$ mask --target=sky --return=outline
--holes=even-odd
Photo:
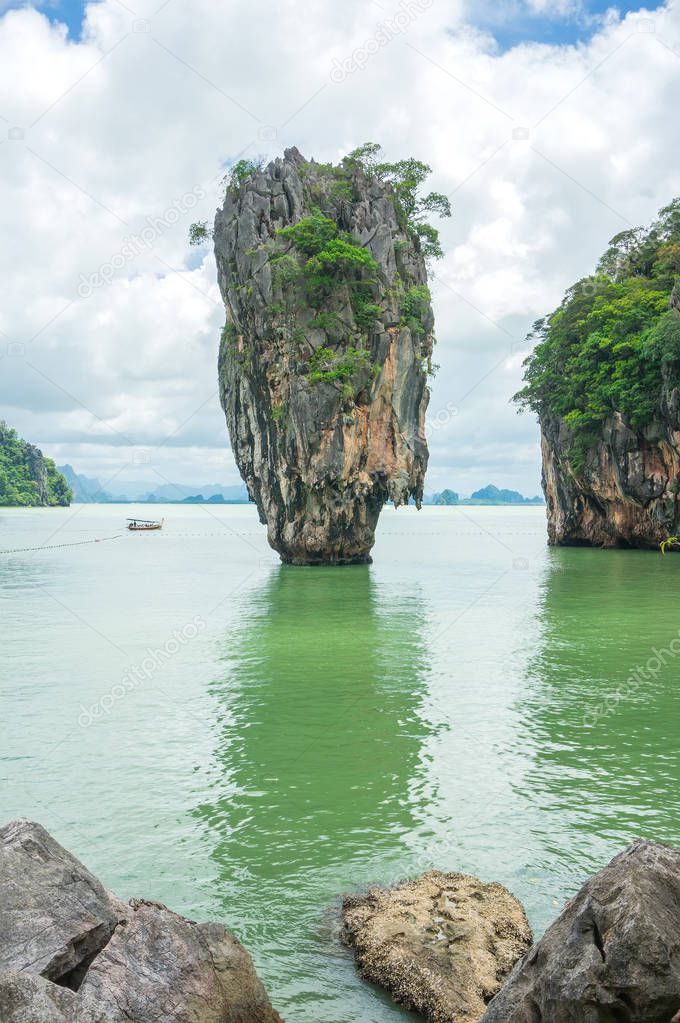
[[[530,324],[557,306],[567,286],[592,271],[609,238],[625,228],[647,222],[680,191],[677,111],[680,104],[680,7],[673,3],[648,8],[562,0],[469,0],[321,0],[312,6],[296,0],[193,0],[102,0],[96,3],[14,4],[0,1],[0,140],[3,302],[0,306],[0,415],[60,464],[66,462],[116,493],[116,480],[234,484],[238,479],[215,386],[218,337],[224,318],[211,250],[189,248],[186,235],[192,220],[213,218],[225,172],[240,156],[274,157],[293,144],[308,158],[334,162],[363,141],[380,141],[389,160],[414,155],[433,167],[429,186],[450,196],[454,216],[440,225],[445,258],[436,265],[431,287],[437,325],[436,374],[428,416],[430,459],[426,491],[449,487],[464,494],[489,483],[535,495],[540,489],[540,435],[533,415],[518,415],[510,400],[520,385]]]

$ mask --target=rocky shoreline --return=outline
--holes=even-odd
[[[343,906],[344,940],[353,948],[360,974],[390,990],[396,1001],[423,1014],[431,1023],[666,1023],[680,1017],[680,849],[638,840],[617,856],[601,871],[587,880],[536,944],[530,948],[531,936],[521,904],[501,885],[487,885],[467,875],[430,873],[392,889],[373,889],[364,897],[347,896]]]
[[[523,906],[505,887],[464,874],[433,871],[390,888],[373,888],[363,895],[345,895],[342,908],[343,940],[354,952],[359,974],[389,991],[397,1002],[422,1014],[431,1023],[670,1023],[680,1018],[680,850],[657,843],[637,840],[582,886],[535,946]],[[282,1023],[240,942],[220,924],[193,922],[148,899],[120,900],[38,824],[19,818],[0,829],[0,1023]]]

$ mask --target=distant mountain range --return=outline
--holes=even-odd
[[[77,503],[147,503],[151,504],[170,503],[197,504],[244,504],[249,502],[246,488],[243,484],[231,486],[216,484],[211,485],[157,484],[135,481],[116,481],[112,491],[103,488],[99,480],[76,473],[70,465],[57,467],[73,491],[73,500]],[[545,503],[541,497],[526,498],[518,492],[490,485],[474,492],[470,497],[464,498],[450,488],[424,497],[423,504],[441,506],[470,505],[538,505]]]
[[[89,477],[76,473],[70,465],[64,465],[58,469],[68,482],[73,492],[75,503],[193,503],[197,504],[248,503],[247,491],[244,485],[229,486],[217,484],[210,485],[156,484],[146,481],[115,481],[111,490],[105,489],[98,479]]]

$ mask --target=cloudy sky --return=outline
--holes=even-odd
[[[537,428],[531,416],[518,416],[508,401],[519,385],[528,326],[558,303],[566,286],[590,271],[610,237],[624,228],[646,222],[679,191],[680,5],[646,8],[572,0],[316,0],[103,0],[91,4],[0,2],[0,137],[3,301],[0,307],[0,399],[3,417],[53,457],[99,479],[115,492],[117,479],[237,483],[216,390],[217,337],[224,320],[211,251],[190,249],[185,241],[191,220],[212,219],[226,169],[241,155],[273,157],[293,143],[308,157],[333,161],[365,140],[382,141],[389,159],[413,155],[433,165],[431,187],[450,195],[455,215],[441,226],[446,257],[437,267],[433,286],[440,369],[431,390],[429,491],[449,485],[464,493],[490,482],[536,494],[541,476]]]

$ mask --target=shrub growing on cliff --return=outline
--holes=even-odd
[[[419,194],[421,187],[432,170],[430,166],[411,157],[395,162],[380,162],[378,158],[382,148],[378,143],[364,143],[346,156],[344,162],[348,169],[359,165],[369,178],[378,177],[392,183],[398,217],[404,230],[419,239],[425,260],[441,258],[443,254],[437,229],[425,219],[432,214],[442,217],[450,217],[452,212],[449,199],[441,193],[433,191],[424,195]]]
[[[644,430],[658,412],[662,389],[680,385],[680,312],[668,304],[680,266],[680,200],[676,200],[660,212],[659,219],[647,230],[637,229],[616,235],[600,262],[596,275],[578,282],[567,293],[559,309],[535,324],[529,338],[538,342],[525,362],[524,387],[514,398],[520,408],[530,408],[541,416],[561,418],[572,431],[573,440],[570,458],[574,472],[582,470],[589,449],[597,442],[604,421],[615,412],[621,413],[634,430]]]
[[[310,371],[309,376],[310,381],[317,382],[347,381],[360,369],[370,365],[370,355],[368,351],[350,346],[345,353],[338,353],[328,347],[322,346],[315,350],[308,362]]]
[[[262,168],[264,162],[263,158],[258,158],[254,159],[242,159],[238,161],[231,167],[227,181],[227,189],[233,197],[237,193],[244,181]]]
[[[412,334],[421,335],[425,333],[424,321],[428,312],[431,299],[429,288],[425,285],[413,286],[407,290],[402,299],[401,306],[402,324],[410,327]]]
[[[277,231],[279,237],[290,240],[295,248],[300,252],[310,257],[314,256],[323,250],[325,246],[338,235],[338,227],[334,221],[322,213],[320,209],[315,208],[310,215],[302,219],[295,224]]]
[[[355,294],[353,299],[355,321],[359,330],[363,332],[370,332],[382,315],[382,311],[380,306],[370,301],[370,296],[366,294],[366,289],[358,289]]]
[[[277,232],[278,237],[290,241],[294,249],[306,258],[302,266],[298,265],[299,275],[298,279],[303,287],[307,301],[318,310],[330,296],[344,285],[349,287],[352,307],[359,330],[369,330],[381,311],[369,302],[372,275],[377,269],[377,262],[359,242],[346,232],[340,232],[334,221],[315,208],[310,215],[302,219],[297,223]],[[285,258],[292,260],[292,256],[274,256],[274,266]]]
[[[188,241],[191,246],[197,246],[205,243],[211,238],[212,234],[207,225],[207,221],[198,221],[190,224],[188,235]]]
[[[378,265],[368,251],[362,248],[353,239],[335,238],[307,262],[304,272],[307,296],[313,306],[318,306],[344,283],[357,286],[354,291],[365,294],[366,287],[370,285],[370,280],[362,276],[366,272],[374,272]],[[363,289],[358,285],[363,284]]]

